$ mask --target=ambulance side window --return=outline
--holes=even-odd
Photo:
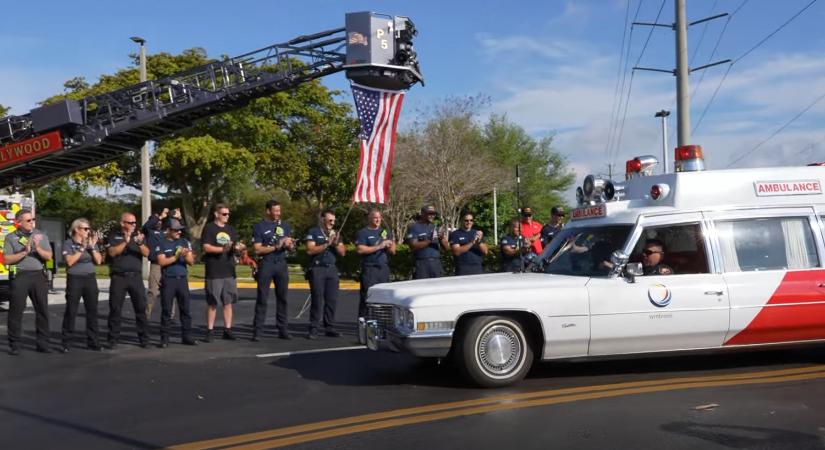
[[[655,263],[667,266],[673,275],[709,273],[709,269],[707,253],[705,246],[705,242],[699,223],[645,227],[631,255],[631,262],[641,262],[645,265]],[[643,254],[648,244],[657,245],[662,244],[662,256],[644,258]],[[651,267],[645,267],[645,274],[649,271]]]
[[[716,228],[719,238],[723,267],[726,272],[738,272],[772,270],[794,270],[820,267],[820,260],[817,253],[810,222],[807,217],[789,217],[787,218],[762,218],[722,221],[716,222]]]

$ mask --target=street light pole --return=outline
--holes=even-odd
[[[148,142],[145,142],[141,149],[141,202],[142,210],[141,215],[142,219],[141,223],[145,223],[151,214],[150,171],[149,149]],[[145,39],[135,36],[130,38],[134,42],[140,45],[139,58],[139,78],[141,83],[147,81],[146,59],[145,48]],[[143,274],[144,278],[148,276],[149,271],[148,260],[144,260],[143,265]]]
[[[670,111],[665,110],[661,110],[655,113],[654,117],[660,117],[662,124],[663,146],[663,173],[665,174],[669,173],[668,158],[668,151],[667,118],[670,114]]]

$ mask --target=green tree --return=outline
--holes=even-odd
[[[502,226],[506,227],[508,219],[517,215],[515,172],[517,164],[520,169],[521,181],[520,190],[522,206],[528,205],[532,207],[541,222],[546,221],[553,206],[565,204],[561,195],[574,181],[574,173],[570,170],[566,158],[552,149],[552,137],[537,139],[532,137],[521,127],[508,121],[504,115],[492,115],[483,127],[483,151],[496,161],[497,165],[506,171],[505,182],[498,186],[498,212],[499,234],[503,232]],[[492,196],[486,196],[471,203],[468,207],[477,213],[476,221],[478,225],[492,231]]]
[[[208,135],[189,138],[181,137],[163,141],[152,158],[157,171],[156,177],[162,183],[180,194],[183,214],[189,228],[190,237],[198,241],[203,227],[209,218],[211,207],[217,202],[237,203],[240,199],[241,188],[246,185],[255,162],[252,154],[245,149],[233,147],[230,143],[219,141]]]
[[[10,107],[6,107],[1,104],[0,105],[0,118],[4,117],[8,114],[11,109]]]
[[[179,200],[193,235],[199,235],[199,230],[208,218],[209,207],[216,201],[240,201],[243,194],[262,190],[277,193],[284,187],[289,198],[303,200],[314,211],[327,205],[345,202],[351,192],[357,164],[357,122],[352,116],[349,105],[337,99],[342,93],[329,90],[317,80],[301,83],[297,88],[254,100],[244,107],[234,111],[209,117],[196,123],[193,127],[171,136],[160,138],[152,162],[153,181],[168,201]],[[74,182],[99,186],[121,185],[140,188],[139,155],[131,151],[115,162],[74,175]],[[134,66],[102,77],[92,85],[81,77],[66,81],[64,93],[45,99],[44,104],[67,98],[79,99],[125,87],[138,82],[138,70]],[[148,79],[154,79],[167,76],[211,61],[203,49],[188,49],[178,55],[161,53],[147,56]]]

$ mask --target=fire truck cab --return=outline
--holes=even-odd
[[[807,343],[825,340],[825,166],[702,171],[701,148],[677,149],[676,173],[650,175],[657,162],[652,156],[628,160],[626,181],[618,183],[588,175],[577,194],[579,206],[571,212],[571,220],[544,250],[527,273],[507,273],[413,281],[377,285],[368,292],[368,316],[359,321],[363,338],[370,349],[400,351],[423,357],[453,357],[471,381],[483,386],[504,386],[525,377],[534,359],[547,360]]]
[[[27,209],[34,212],[35,205],[34,192],[27,194],[16,193],[5,195],[0,195],[0,304],[8,301],[9,295],[10,280],[13,276],[14,266],[6,265],[4,259],[3,250],[6,236],[12,233],[16,230],[16,215],[22,209]]]

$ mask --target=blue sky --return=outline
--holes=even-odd
[[[405,120],[413,120],[415,111],[449,96],[484,94],[491,97],[491,106],[479,114],[503,113],[537,137],[555,135],[555,148],[567,156],[580,181],[587,173],[604,172],[609,161],[623,170],[624,161],[635,155],[661,153],[660,123],[652,115],[661,108],[673,110],[669,125],[675,127],[675,78],[665,73],[636,72],[619,145],[612,120],[627,0],[489,2],[485,1],[418,2],[305,0],[298,2],[155,1],[123,2],[87,0],[51,1],[11,2],[3,7],[4,25],[0,31],[0,104],[14,107],[12,113],[25,113],[40,100],[61,91],[63,81],[78,75],[94,81],[100,75],[127,66],[136,47],[128,38],[134,34],[146,38],[149,52],[177,52],[190,47],[204,47],[210,55],[238,54],[301,35],[343,26],[345,12],[367,10],[412,17],[420,33],[415,43],[428,85],[411,89],[405,108]],[[772,38],[733,65],[701,125],[693,134],[692,143],[703,145],[709,168],[722,168],[752,149],[825,92],[825,35],[820,31],[825,12],[825,1],[818,1]],[[689,21],[742,7],[730,20],[723,36],[719,39],[727,18],[690,28],[689,49],[694,67],[707,63],[718,39],[715,60],[739,57],[806,5],[811,0],[687,0]],[[825,159],[825,99],[734,167],[789,165]],[[657,27],[640,61],[641,66],[671,69],[675,65],[673,31]],[[700,84],[701,72],[691,74],[692,88],[697,88],[691,107],[694,126],[728,66],[707,69]],[[638,21],[653,22],[663,0],[629,0],[631,19],[638,7]],[[636,26],[630,42],[630,66],[636,63],[650,29]],[[673,22],[673,0],[664,0],[660,22]],[[326,77],[327,86],[347,89],[343,74]]]

